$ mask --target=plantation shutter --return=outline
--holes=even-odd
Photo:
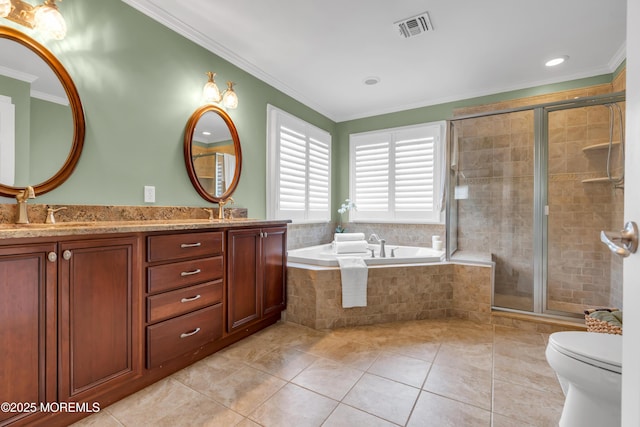
[[[438,221],[440,217],[439,209],[435,209],[440,186],[439,172],[441,167],[442,150],[439,149],[440,133],[444,128],[443,124],[431,124],[384,131],[350,135],[350,182],[351,196],[358,210],[350,212],[350,220],[386,221],[412,220],[410,221]]]
[[[330,178],[331,138],[330,134],[276,108],[269,106],[269,113],[268,147],[269,155],[267,189],[267,198],[268,210],[271,218],[301,220],[330,220]]]

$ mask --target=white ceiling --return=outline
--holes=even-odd
[[[523,88],[613,72],[625,57],[626,1],[622,0],[320,0],[122,0],[127,3],[255,76],[337,122]],[[400,36],[393,22],[429,11],[434,31],[406,39]],[[545,60],[567,54],[570,60],[555,68],[544,67]],[[368,76],[379,76],[380,83],[372,87],[362,83]],[[242,103],[242,88],[239,84],[237,91]],[[219,76],[226,81],[234,76]]]

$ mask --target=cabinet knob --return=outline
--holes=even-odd
[[[54,252],[49,252],[47,255],[47,257],[48,261],[53,262],[55,262],[57,259],[57,254]]]
[[[63,256],[64,260],[69,260],[71,258],[72,254],[70,250],[66,250],[63,252]]]

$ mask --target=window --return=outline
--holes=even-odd
[[[330,205],[331,134],[281,110],[269,105],[267,109],[267,148],[268,154],[267,177],[267,211],[270,219],[291,219],[297,221],[330,221]]]
[[[350,221],[399,222],[442,222],[443,176],[445,129],[445,121],[350,135],[350,194],[358,209],[350,211]]]

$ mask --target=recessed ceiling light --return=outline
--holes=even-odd
[[[566,55],[560,57],[554,58],[546,62],[545,64],[547,67],[551,67],[559,65],[563,63],[570,58]]]
[[[371,76],[364,79],[364,84],[369,85],[374,85],[379,83],[380,82],[380,78],[376,76]]]
[[[203,131],[202,134],[206,136],[210,136],[211,134],[211,132],[207,131]]]

